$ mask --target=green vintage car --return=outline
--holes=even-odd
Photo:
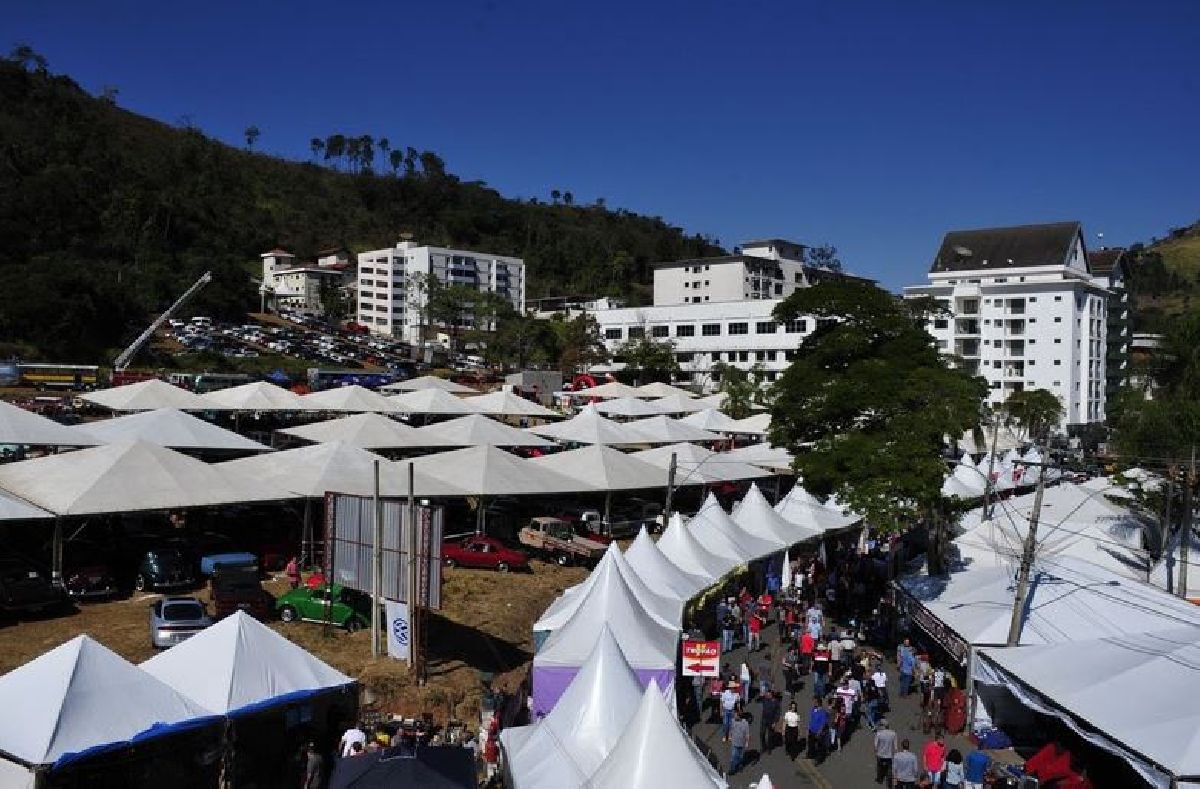
[[[314,589],[301,587],[288,591],[275,600],[275,609],[283,622],[292,622],[300,620],[321,623],[327,621],[353,632],[370,625],[370,599],[363,593],[334,584]]]

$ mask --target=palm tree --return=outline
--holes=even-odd
[[[247,149],[252,151],[255,143],[262,133],[256,125],[251,125],[244,130],[244,133],[246,141]]]
[[[402,151],[396,150],[392,150],[389,154],[389,161],[394,175],[398,175],[399,168],[404,164],[404,155]]]
[[[381,137],[377,142],[377,146],[382,154],[387,155],[391,148],[389,139],[385,137]]]
[[[564,204],[569,206],[573,204],[573,194],[569,191],[565,191],[562,195],[562,197]]]
[[[321,138],[313,137],[310,141],[310,146],[313,155],[314,161],[325,148],[325,143]]]
[[[346,139],[344,135],[340,134],[334,134],[327,137],[325,144],[325,160],[333,159],[336,167],[336,163],[346,154]]]
[[[374,140],[371,135],[368,134],[358,137],[359,147],[359,157],[360,171],[365,170],[370,171],[372,167],[374,158]]]
[[[553,203],[557,204],[561,197],[561,192],[557,189],[552,189],[550,195],[552,199]]]

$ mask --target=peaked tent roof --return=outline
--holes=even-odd
[[[678,420],[685,424],[705,430],[710,430],[715,433],[732,433],[737,432],[738,425],[737,420],[720,412],[714,408],[707,408]]]
[[[388,398],[397,408],[399,413],[430,415],[465,415],[474,413],[465,400],[443,390],[431,388],[418,390],[397,395],[393,395]]]
[[[653,382],[636,387],[634,388],[639,397],[656,399],[674,396],[693,398],[694,394],[688,390],[662,382]]]
[[[657,408],[643,400],[635,397],[622,397],[603,401],[594,405],[595,410],[607,416],[615,416],[639,418],[658,415],[660,413]]]
[[[437,438],[419,433],[417,429],[376,413],[364,413],[300,426],[282,429],[277,432],[320,443],[339,441],[368,450],[427,447]]]
[[[475,413],[497,416],[519,416],[549,418],[559,418],[561,414],[517,395],[507,390],[501,390],[488,394],[466,398],[462,401]]]
[[[13,520],[31,520],[53,518],[53,514],[42,509],[34,506],[0,490],[0,521]]]
[[[80,635],[0,677],[0,706],[8,713],[0,719],[0,750],[31,765],[53,764],[65,757],[98,747],[131,740],[159,724],[174,724],[209,717],[212,713],[144,672],[87,635]]]
[[[585,481],[566,476],[546,467],[515,456],[494,446],[479,445],[472,447],[415,458],[412,462],[418,474],[436,480],[448,480],[466,496],[527,495],[565,493],[596,490]],[[408,465],[406,461],[396,465]]]
[[[297,411],[306,410],[305,402],[295,393],[269,382],[258,381],[202,394],[200,398],[205,402],[206,408],[214,410],[243,411]]]
[[[725,458],[776,471],[793,472],[794,455],[784,449],[771,446],[768,442],[762,442],[726,451],[721,455]]]
[[[689,443],[678,443],[633,453],[632,456],[669,470],[672,454],[676,455],[676,485],[706,484],[716,482],[758,478],[769,475],[765,471],[754,466],[725,458],[720,454]]]
[[[719,409],[723,408],[729,396],[723,392],[717,392],[706,396],[697,398],[696,397],[695,402],[709,409],[709,407]]]
[[[116,411],[143,411],[164,408],[174,408],[182,410],[204,410],[209,406],[201,397],[191,392],[158,379],[147,380],[88,393],[79,396],[86,401]]]
[[[735,432],[756,435],[766,435],[769,431],[771,423],[771,417],[769,413],[761,413],[749,416],[739,420],[735,420],[738,426]]]
[[[676,394],[648,401],[657,409],[660,414],[672,414],[695,413],[703,410],[707,407],[699,403],[689,395],[682,395]]]
[[[664,415],[660,415],[628,423],[629,429],[640,439],[640,443],[649,444],[674,443],[696,441],[719,441],[721,436]]]
[[[224,714],[297,694],[344,686],[354,681],[242,611],[238,611],[168,651],[163,652],[141,664],[140,668],[205,709]]]
[[[573,391],[568,393],[571,397],[580,397],[608,399],[623,397],[638,397],[639,395],[636,389],[625,384],[615,381],[611,381],[601,385],[582,390]]]
[[[7,444],[41,446],[93,446],[101,442],[89,436],[81,429],[71,428],[2,400],[0,400],[0,444]]]
[[[382,386],[380,391],[397,392],[407,392],[427,390],[437,390],[454,394],[475,394],[478,390],[440,377],[429,375],[422,376]]]
[[[827,531],[848,528],[862,519],[842,514],[833,508],[822,503],[806,491],[798,480],[791,490],[775,507],[775,511],[788,520],[808,530]]]
[[[760,538],[740,528],[719,503],[714,495],[710,492],[697,513],[687,526],[711,552],[737,559],[741,563],[773,554],[783,549],[788,543],[782,543],[777,540]]]
[[[607,419],[591,406],[585,406],[578,414],[564,421],[530,428],[527,430],[541,436],[571,443],[630,446],[645,443],[633,426]]]
[[[728,784],[711,766],[679,724],[675,713],[670,707],[653,679],[644,692],[641,704],[607,757],[586,786],[595,788],[616,787],[623,789],[658,789],[669,786],[700,788],[727,789]]]
[[[707,580],[708,585],[722,577],[739,563],[735,560],[715,554],[703,545],[692,531],[685,526],[682,516],[678,513],[672,513],[668,525],[656,545],[668,560],[682,571]]]
[[[572,786],[582,786],[606,758],[640,705],[642,694],[642,686],[609,628],[603,627],[590,654],[552,710],[542,719],[531,725],[503,730],[500,735],[516,789],[561,789]]]
[[[593,445],[573,450],[544,455],[528,462],[576,479],[597,490],[616,491],[663,487],[667,486],[667,472],[661,468],[604,445]]]
[[[57,515],[82,515],[209,506],[293,498],[288,492],[266,480],[227,474],[222,464],[211,465],[163,447],[143,441],[127,441],[65,454],[54,455],[0,466],[0,488]]]
[[[397,413],[401,410],[395,402],[380,394],[355,384],[355,385],[337,387],[305,395],[301,397],[305,410],[316,411],[345,412],[361,413],[366,412],[389,413]]]
[[[482,414],[469,414],[464,416],[418,428],[415,432],[420,433],[424,440],[434,441],[429,446],[458,446],[463,447],[486,446],[519,447],[553,447],[555,443],[524,430],[512,427]]]
[[[671,562],[649,535],[647,529],[643,527],[625,553],[626,562],[645,582],[651,588],[676,597],[684,601],[688,600],[710,584],[710,579],[687,573]]]
[[[747,493],[734,509],[731,515],[732,519],[741,529],[759,538],[776,542],[782,547],[787,547],[795,543],[821,536],[821,532],[809,529],[788,520],[774,510],[756,484],[752,483]]]
[[[208,450],[261,452],[271,449],[260,443],[173,408],[165,408],[131,414],[101,421],[91,422],[70,428],[81,432],[86,436],[96,437],[105,443],[139,440],[178,450]]]

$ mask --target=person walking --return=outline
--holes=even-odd
[[[880,704],[886,706],[888,701],[887,688],[887,676],[881,663],[875,667],[870,677],[870,682],[878,692]]]
[[[900,741],[900,749],[895,754],[892,761],[893,789],[917,789],[920,776],[920,771],[916,755],[910,751],[910,743],[907,738]]]
[[[808,756],[819,764],[824,760],[825,750],[825,744],[827,740],[830,717],[822,699],[816,697],[809,715],[808,730]]]
[[[873,743],[876,760],[876,784],[882,784],[889,779],[892,773],[892,765],[896,750],[898,737],[895,731],[890,728],[886,718],[881,718],[875,734]]]
[[[800,670],[801,675],[806,674],[812,670],[814,653],[815,652],[816,640],[810,631],[805,630],[800,639],[800,655],[801,657]]]
[[[899,674],[899,695],[904,698],[909,694],[912,684],[914,671],[916,664],[916,657],[911,645],[910,640],[906,638],[897,650],[897,663]]]
[[[961,789],[965,781],[965,773],[962,753],[957,749],[951,749],[947,754],[944,762],[943,781],[943,786],[947,789]]]
[[[720,703],[722,714],[721,736],[723,742],[728,742],[731,726],[734,719],[734,713],[740,701],[740,697],[737,691],[727,685],[720,698]]]
[[[735,712],[730,732],[731,755],[728,775],[735,775],[743,764],[745,752],[749,745],[750,733],[749,723],[745,718],[742,711],[738,708]]]
[[[753,652],[759,650],[762,645],[761,634],[763,623],[761,609],[757,609],[749,615],[747,620],[748,634],[748,652]]]
[[[766,650],[756,663],[755,668],[757,679],[758,693],[760,697],[766,694],[772,687],[773,664],[772,664],[770,651]]]
[[[301,785],[301,789],[319,789],[322,785],[324,769],[324,759],[317,749],[314,742],[310,741],[305,744],[302,757],[302,767],[303,771]]]
[[[737,623],[732,607],[727,607],[721,621],[721,630],[722,654],[732,651]],[[730,604],[733,604],[733,598],[729,598]]]
[[[301,574],[299,566],[299,560],[297,556],[292,556],[289,560],[285,567],[285,574],[288,580],[289,585],[291,589],[296,589],[300,586],[301,578]]]
[[[760,736],[760,751],[764,754],[769,754],[773,751],[775,742],[775,733],[780,717],[780,701],[769,688],[761,697],[760,722],[759,732]]]
[[[923,760],[926,776],[932,786],[940,786],[946,755],[946,748],[943,735],[939,734],[923,748]]]
[[[745,704],[749,702],[752,679],[750,668],[744,661],[740,668],[739,678],[742,703]]]
[[[985,782],[993,760],[990,755],[983,751],[981,746],[967,756],[964,762],[964,789],[984,789]]]
[[[784,743],[785,751],[790,759],[794,761],[800,753],[800,716],[796,703],[791,703],[783,716],[784,728]]]

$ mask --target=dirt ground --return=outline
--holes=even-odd
[[[557,594],[586,578],[588,570],[532,561],[532,572],[500,574],[484,570],[446,569],[443,590],[443,611],[426,614],[427,683],[421,688],[404,663],[386,657],[372,659],[369,630],[351,634],[335,627],[327,633],[322,626],[310,623],[269,623],[275,630],[363,684],[365,707],[385,714],[396,713],[411,717],[428,713],[441,722],[452,718],[471,723],[479,720],[482,671],[494,675],[493,687],[512,690],[521,682],[532,658],[532,625]],[[158,596],[135,594],[127,599],[82,605],[71,615],[24,620],[0,625],[0,672],[6,672],[84,632],[136,664],[155,654],[147,635],[148,605]],[[264,585],[276,596],[287,587],[279,576]],[[207,601],[207,590],[198,590],[196,596]]]

